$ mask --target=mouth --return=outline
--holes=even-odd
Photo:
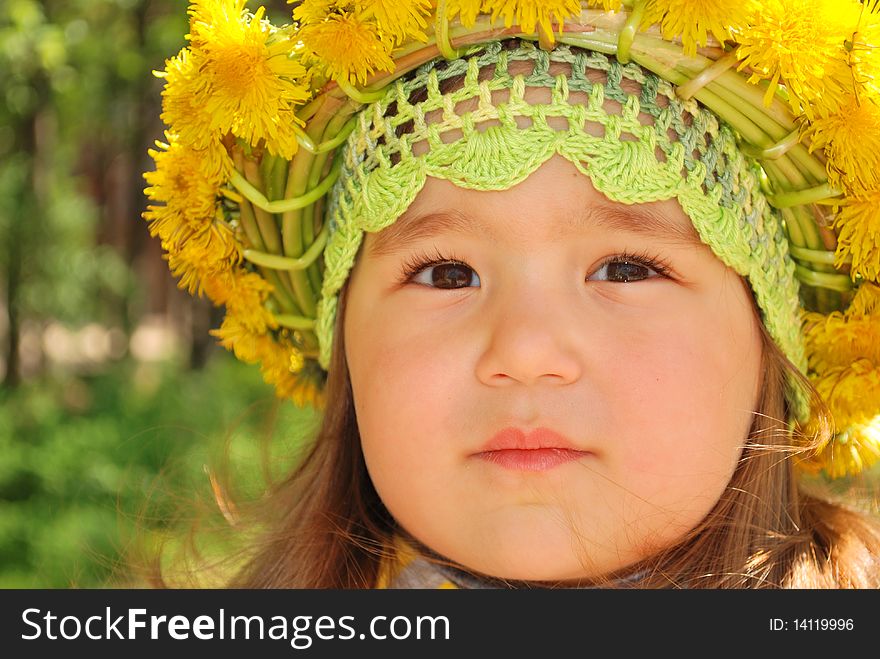
[[[519,471],[542,471],[551,469],[562,464],[576,460],[590,454],[589,452],[558,448],[548,448],[544,449],[510,449],[484,452],[478,453],[476,457],[510,470]]]
[[[547,428],[539,428],[527,434],[518,428],[506,428],[493,436],[483,447],[483,450],[474,456],[506,469],[517,471],[545,471],[592,454],[590,451],[580,450],[567,438]]]

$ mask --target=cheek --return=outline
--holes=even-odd
[[[444,442],[449,438],[456,421],[456,410],[461,407],[454,402],[461,388],[460,361],[449,359],[449,352],[427,340],[421,340],[399,321],[390,327],[374,321],[361,323],[356,314],[352,314],[351,321],[358,331],[346,335],[346,350],[359,430],[365,459],[372,478],[381,494],[391,497],[394,483],[412,479],[416,473],[420,482],[429,483],[439,474],[437,462],[453,458],[454,454]],[[407,479],[402,479],[400,474],[407,474]]]
[[[760,381],[760,337],[752,319],[741,314],[716,314],[714,322],[702,324],[685,323],[673,318],[638,335],[631,334],[628,342],[633,348],[622,353],[615,367],[630,377],[614,377],[615,389],[609,392],[609,398],[617,408],[618,427],[627,429],[619,439],[620,457],[628,469],[646,479],[657,478],[658,489],[664,477],[694,478],[702,474],[717,480],[732,473],[751,424]]]

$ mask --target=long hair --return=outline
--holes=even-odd
[[[333,349],[326,387],[326,402],[317,436],[294,472],[276,487],[266,499],[261,499],[256,522],[258,533],[257,550],[245,567],[232,580],[230,586],[253,588],[291,587],[298,588],[370,588],[375,585],[382,561],[393,558],[394,522],[382,504],[369,478],[361,449],[352,393],[345,356],[342,324],[348,288],[347,284],[340,294]]]

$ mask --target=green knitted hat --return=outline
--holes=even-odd
[[[672,85],[634,63],[624,65],[600,53],[562,45],[548,52],[530,42],[513,40],[477,46],[456,61],[432,60],[389,86],[381,100],[367,105],[356,117],[356,126],[342,149],[342,171],[330,194],[327,216],[330,234],[324,254],[325,270],[316,326],[322,368],[329,366],[339,292],[348,277],[365,233],[382,231],[404,213],[430,176],[475,190],[505,190],[522,181],[556,153],[570,161],[610,200],[628,205],[676,198],[703,240],[723,262],[748,280],[769,334],[793,364],[806,374],[807,363],[800,325],[798,285],[782,222],[761,191],[759,168],[738,149],[734,132],[694,100],[680,100]],[[794,415],[803,420],[810,412],[802,390],[791,382],[787,392]],[[526,102],[524,97],[527,86],[548,89],[549,103]],[[442,93],[444,80],[464,77],[449,93]],[[564,118],[567,129],[553,128],[547,119]],[[470,100],[474,110],[456,113],[457,105]],[[513,74],[509,69],[523,70],[515,61],[527,62],[526,73]],[[502,100],[493,101],[493,91],[509,90]],[[527,127],[519,127],[516,118],[528,117]],[[586,125],[601,126],[602,130],[585,130]],[[438,118],[425,120],[433,110]],[[417,144],[428,144],[416,153]]]

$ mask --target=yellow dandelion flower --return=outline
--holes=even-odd
[[[201,153],[180,143],[173,134],[166,132],[167,143],[156,141],[157,148],[147,151],[156,163],[156,171],[146,172],[143,176],[149,185],[144,191],[150,200],[164,203],[164,206],[149,205],[144,217],[150,224],[151,235],[159,235],[163,243],[177,244],[195,232],[207,230],[215,218],[220,186],[224,180],[219,176],[207,176],[203,170],[204,160]]]
[[[290,159],[298,148],[293,125],[304,123],[295,116],[295,109],[311,97],[307,69],[290,53],[296,49],[289,36],[262,20],[264,10],[262,6],[252,17],[242,14],[227,17],[212,24],[198,22],[199,41],[191,42],[193,66],[198,68],[201,87],[195,90],[195,101],[203,104],[204,112],[210,119],[205,129],[223,134],[229,131],[253,145],[264,139],[269,152]]]
[[[848,61],[853,73],[853,80],[854,92],[859,97],[863,89],[874,94],[880,94],[880,52],[877,47],[880,43],[880,3],[873,0],[862,4],[859,22],[851,37],[845,44],[845,48],[848,53]]]
[[[240,246],[231,232],[224,227],[212,224],[209,230],[188,236],[183,242],[162,244],[168,251],[167,258],[172,275],[178,279],[178,286],[192,294],[202,295],[205,291],[205,282],[213,278],[228,277],[230,272],[242,261]]]
[[[839,111],[824,117],[816,117],[809,125],[803,134],[811,140],[810,151],[822,147],[827,157],[827,168],[829,181],[833,186],[858,194],[880,186],[880,108],[871,97],[865,96],[860,102],[855,94],[848,94]]]
[[[188,10],[190,18],[190,31],[187,38],[194,47],[199,47],[211,39],[212,26],[223,23],[243,20],[246,11],[245,7],[247,0],[192,0]]]
[[[273,345],[261,353],[261,369],[265,381],[276,386],[277,393],[284,397],[289,397],[289,392],[285,392],[283,388],[292,386],[296,375],[290,370],[290,351],[288,346],[281,344],[277,341],[273,341]]]
[[[246,363],[252,364],[260,361],[262,356],[271,350],[271,344],[275,341],[265,333],[257,333],[247,324],[233,314],[227,313],[221,323],[221,327],[215,330],[210,330],[210,334],[218,338],[221,346],[234,353],[237,358]]]
[[[642,25],[646,27],[659,22],[664,39],[671,39],[681,37],[685,54],[694,55],[698,46],[705,46],[710,33],[720,42],[733,38],[749,24],[758,4],[751,0],[650,0],[646,7]]]
[[[835,311],[827,315],[814,312],[805,312],[803,327],[810,368],[813,372],[822,373],[834,368],[845,367],[861,359],[867,359],[880,366],[880,287],[865,281],[860,287],[846,312]]]
[[[565,19],[580,15],[581,9],[581,0],[486,0],[483,4],[483,10],[487,12],[491,11],[493,22],[499,15],[503,17],[505,26],[510,27],[515,23],[519,25],[524,33],[534,33],[538,24],[552,39],[553,33],[551,21],[555,19],[561,31]]]
[[[227,313],[235,316],[239,322],[248,327],[255,333],[262,334],[278,326],[270,311],[263,305],[274,287],[257,273],[248,271],[243,268],[236,269],[206,277],[204,283],[205,292],[212,301],[226,306]]]
[[[287,0],[287,4],[296,4],[293,10],[292,16],[295,21],[305,24],[322,22],[332,14],[343,12],[353,12],[356,8],[355,4],[357,0]]]
[[[381,39],[375,25],[354,13],[344,12],[330,15],[324,21],[304,24],[299,32],[304,48],[302,62],[316,66],[323,73],[334,79],[354,83],[365,84],[369,76],[380,70],[390,72],[394,71],[394,63],[390,55],[391,47],[390,43]]]
[[[739,47],[736,55],[741,61],[739,70],[749,67],[751,74],[749,81],[755,83],[761,80],[769,80],[764,102],[769,105],[779,84],[783,84],[788,92],[790,103],[794,112],[806,114],[811,120],[815,111],[825,115],[837,109],[846,90],[851,87],[852,76],[845,47],[846,39],[851,39],[859,18],[860,4],[855,0],[771,0],[763,3],[750,28],[739,35]]]
[[[326,376],[316,361],[304,358],[301,352],[284,338],[280,338],[272,346],[265,349],[261,355],[261,370],[264,380],[275,387],[275,392],[278,397],[291,400],[299,407],[310,405],[320,409],[324,403],[323,389]]]
[[[167,60],[164,71],[154,71],[154,75],[165,80],[165,85],[162,92],[162,120],[169,126],[179,142],[200,153],[202,161],[200,168],[208,178],[219,178],[225,180],[230,175],[233,168],[232,160],[222,142],[223,134],[219,129],[210,130],[212,119],[206,109],[203,96],[200,91],[203,86],[198,66],[194,65],[191,53],[188,49],[182,49],[174,58]]]
[[[587,4],[590,7],[594,7],[598,8],[600,7],[606,11],[615,11],[621,8],[622,3],[621,0],[588,0]]]
[[[830,477],[836,478],[857,473],[880,460],[880,369],[868,360],[859,360],[846,367],[834,368],[813,381],[816,388],[831,410],[837,434],[835,438],[807,461],[808,465],[824,468]]]
[[[411,38],[427,42],[427,36],[424,31],[432,12],[431,0],[357,0],[355,4],[359,14],[363,19],[374,18],[380,34],[390,36],[396,44],[400,44]]]
[[[816,474],[824,470],[828,477],[833,479],[856,475],[866,469],[870,468],[880,460],[880,416],[872,422],[864,425],[851,427],[840,433],[813,455],[798,461],[797,466],[806,472]]]
[[[183,209],[191,209],[196,216],[213,215],[220,187],[224,182],[223,178],[206,176],[201,167],[202,159],[200,152],[180,142],[174,134],[166,131],[165,135],[167,142],[155,141],[157,149],[149,149],[148,153],[156,164],[156,170],[147,172],[143,176],[150,185],[144,192],[151,200],[179,206]]]
[[[465,27],[472,28],[476,21],[477,16],[481,13],[483,3],[482,0],[449,0],[446,4],[446,15],[447,19],[451,20],[458,16],[459,22]]]
[[[166,61],[165,70],[153,74],[166,80],[162,95],[162,119],[184,143],[196,149],[204,149],[212,142],[223,137],[219,131],[206,131],[205,126],[210,124],[210,118],[199,98],[200,83],[198,66],[194,66],[190,51],[184,48],[174,57]]]
[[[880,321],[880,285],[869,282],[865,282],[859,288],[853,298],[846,312],[846,316],[857,317],[876,315],[879,323]]]
[[[854,279],[858,274],[869,281],[880,281],[880,190],[875,189],[864,194],[852,197],[842,207],[833,224],[834,229],[838,231],[838,245],[835,256],[835,265],[839,268],[843,267],[846,260],[852,257],[851,272]]]
[[[326,376],[317,363],[308,359],[302,369],[298,371],[288,394],[289,398],[299,407],[311,406],[318,409],[322,409],[326,402],[324,394],[324,387]]]

